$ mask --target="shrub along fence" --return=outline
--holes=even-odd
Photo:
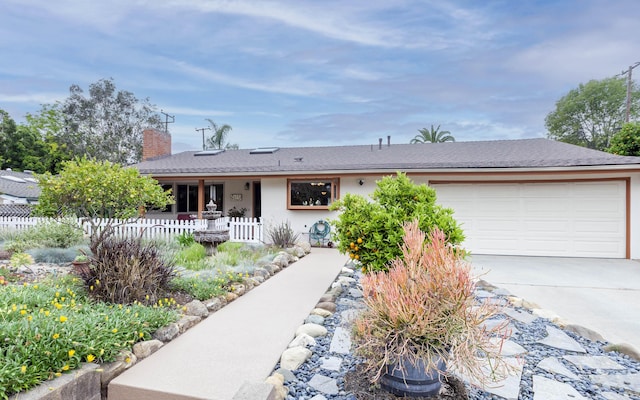
[[[118,221],[114,224],[116,235],[129,236],[141,236],[148,239],[170,239],[177,235],[207,229],[207,220],[199,219],[193,220],[141,219],[127,221]],[[230,241],[238,242],[259,243],[264,242],[263,224],[261,218],[248,218],[222,217],[215,221],[215,229],[229,229]],[[27,229],[36,225],[50,220],[49,218],[31,217],[0,217],[0,229],[7,230],[14,230]],[[88,221],[79,218],[77,222],[87,234],[90,234],[91,226]]]

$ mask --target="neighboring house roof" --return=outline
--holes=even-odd
[[[0,170],[0,195],[3,195],[11,199],[25,199],[29,201],[36,201],[40,195],[40,189],[36,180],[33,174],[8,170]]]
[[[190,151],[136,164],[142,174],[163,175],[226,174],[251,174],[272,175],[291,173],[342,171],[383,170],[393,171],[471,169],[480,168],[530,168],[640,165],[640,157],[624,157],[560,142],[540,138],[536,139],[412,144],[336,146],[279,148],[274,153],[250,154],[251,150],[229,150],[213,155],[198,155],[206,152]]]

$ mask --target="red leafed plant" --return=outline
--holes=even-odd
[[[505,323],[488,329],[483,323],[500,312],[499,306],[493,303],[477,301],[474,295],[475,283],[470,264],[464,260],[460,250],[447,243],[445,234],[436,228],[426,237],[415,221],[405,224],[401,256],[392,261],[388,272],[376,272],[365,275],[362,279],[365,309],[355,322],[354,333],[358,353],[363,356],[368,369],[373,372],[373,381],[379,380],[386,366],[404,359],[416,365],[418,359],[423,361],[427,370],[436,369],[439,357],[446,361],[447,370],[454,369],[458,372],[474,378],[481,383],[500,378],[506,373],[505,364],[499,353],[503,342],[508,335]]]

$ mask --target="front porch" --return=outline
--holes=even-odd
[[[199,179],[179,180],[164,178],[156,178],[163,188],[171,191],[175,199],[175,203],[162,210],[151,210],[147,211],[147,217],[158,219],[172,219],[184,221],[202,219],[202,212],[206,210],[206,205],[212,200],[217,206],[217,210],[222,212],[222,216],[240,218],[261,218],[261,184],[259,180],[244,178],[236,179],[208,177]]]

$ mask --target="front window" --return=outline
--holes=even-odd
[[[176,197],[177,207],[177,213],[198,213],[198,185],[177,185]],[[205,196],[204,200],[205,206],[212,198],[217,206],[217,210],[223,210],[223,198],[224,200],[223,191],[223,184],[204,185],[204,192]]]
[[[288,209],[327,209],[330,204],[338,198],[339,178],[319,178],[317,179],[310,179],[298,180],[292,179],[288,180]]]

